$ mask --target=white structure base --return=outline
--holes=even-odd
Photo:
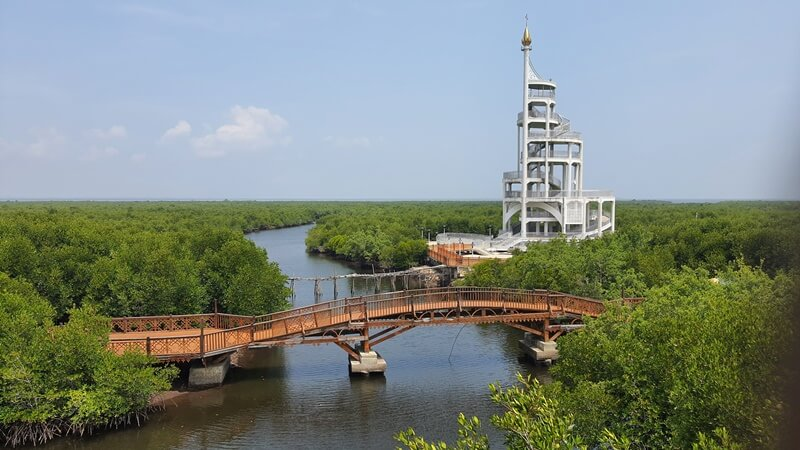
[[[231,362],[230,353],[219,360],[212,362],[207,362],[204,366],[201,361],[196,361],[189,370],[188,385],[190,389],[201,389],[218,386],[222,384],[230,367]]]
[[[519,341],[520,347],[527,356],[537,363],[549,364],[558,359],[559,355],[556,342],[552,341],[546,342],[541,340],[535,335],[526,332],[523,339]]]
[[[366,352],[360,351],[359,353],[360,357],[360,361],[352,356],[349,357],[349,366],[350,374],[361,374],[384,373],[386,369],[387,365],[385,361],[377,352],[373,351]]]

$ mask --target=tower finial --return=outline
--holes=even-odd
[[[528,28],[528,16],[526,13],[525,18],[525,27],[523,36],[521,40],[522,45],[525,47],[530,47],[532,42],[530,34]]]

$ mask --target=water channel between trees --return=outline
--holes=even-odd
[[[153,414],[149,422],[140,428],[103,432],[93,437],[57,439],[44,447],[52,449],[168,449],[229,448],[309,449],[394,448],[393,434],[410,426],[429,438],[456,439],[458,412],[480,417],[495,446],[501,446],[502,438],[489,424],[489,416],[499,411],[489,400],[488,383],[513,384],[516,372],[529,373],[534,370],[540,378],[548,376],[544,370],[518,361],[520,332],[501,325],[417,327],[376,347],[389,364],[385,377],[349,378],[346,353],[332,344],[256,350],[250,351],[229,374],[223,387],[190,393],[169,401],[167,410]],[[299,276],[324,276],[358,271],[344,262],[305,252],[304,239],[311,225],[252,233],[248,237],[257,245],[266,249],[271,260],[278,262],[283,273]],[[296,306],[313,303],[314,282],[296,283]],[[364,286],[362,280],[356,280],[355,293],[374,292],[374,285]],[[332,299],[332,285],[325,282],[323,299]],[[349,280],[340,280],[339,293],[350,292]],[[383,290],[391,289],[387,282]]]

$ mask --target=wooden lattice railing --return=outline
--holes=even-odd
[[[470,267],[485,260],[480,258],[465,258],[460,252],[472,250],[474,246],[470,243],[466,244],[462,243],[455,243],[451,244],[436,244],[428,246],[428,254],[429,258],[449,267]]]
[[[255,317],[224,314],[209,314],[116,318],[111,321],[116,332],[108,347],[118,353],[131,350],[139,351],[165,359],[190,359],[228,352],[258,341],[265,341],[316,333],[331,327],[368,323],[378,327],[381,321],[396,320],[403,317],[412,320],[422,313],[433,311],[458,311],[485,309],[501,312],[498,316],[512,322],[515,315],[528,317],[534,312],[542,318],[553,318],[565,315],[596,317],[606,309],[602,301],[545,290],[523,290],[475,287],[446,287],[384,293],[336,300]],[[186,335],[152,336],[126,338],[124,334],[130,332],[160,332],[161,331],[193,330]],[[626,299],[625,304],[636,304],[642,299]],[[460,315],[454,315],[454,322],[458,323]]]

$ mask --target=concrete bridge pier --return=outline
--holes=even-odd
[[[355,350],[359,356],[357,359],[354,355],[349,355],[349,370],[351,376],[359,374],[367,375],[372,374],[381,374],[385,373],[387,365],[384,359],[378,353],[371,349],[369,345],[359,344]]]
[[[193,361],[189,370],[188,383],[189,389],[203,389],[218,386],[222,384],[230,367],[232,353],[221,355],[216,357],[198,360]]]
[[[519,340],[519,344],[525,355],[536,363],[540,363],[549,365],[559,357],[556,341],[545,341],[533,333],[525,332],[522,340]]]

